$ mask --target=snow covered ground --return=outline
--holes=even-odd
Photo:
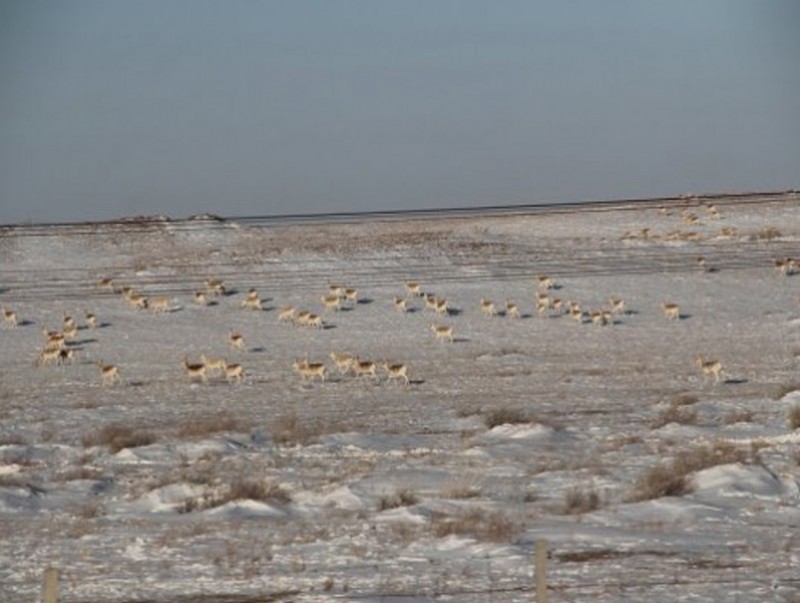
[[[37,601],[45,567],[59,568],[62,600],[70,602],[449,601],[532,601],[534,544],[546,538],[549,548],[548,582],[551,601],[800,601],[799,414],[800,276],[779,274],[773,260],[800,256],[800,198],[790,192],[755,204],[740,199],[716,199],[717,217],[696,199],[656,207],[336,224],[256,224],[195,220],[3,229],[0,233],[0,299],[21,324],[0,326],[0,602]],[[408,366],[410,383],[388,377],[379,365],[376,378],[339,373],[329,355],[333,350]],[[66,312],[82,326],[70,343],[72,362],[36,364],[48,330],[62,329]],[[244,380],[229,383],[217,372],[205,383],[191,380],[182,366],[204,354],[244,366]],[[135,309],[119,294],[96,287],[103,276],[152,298],[170,297],[167,313]],[[406,297],[406,280],[449,302],[450,314],[437,317],[419,297],[409,297],[410,313],[400,313],[392,300]],[[324,312],[321,300],[333,283],[358,289],[359,302]],[[296,327],[277,318],[286,305],[321,314],[325,328]],[[563,309],[536,310],[539,275],[550,276]],[[302,380],[292,362],[306,355],[310,362],[326,362],[327,380]],[[208,278],[222,278],[229,291],[203,307],[193,299]],[[595,325],[589,313],[611,308],[612,296],[624,300],[626,309]],[[722,380],[702,374],[696,355],[723,363]],[[103,385],[97,361],[118,366],[121,382]],[[240,307],[250,287],[261,293],[262,312]],[[454,342],[437,341],[430,323],[453,326]],[[492,299],[501,311],[496,317],[480,312],[480,298]],[[661,310],[664,302],[680,304],[680,318],[669,320]],[[502,315],[505,300],[517,301],[520,319]],[[568,300],[581,304],[582,323],[565,313]],[[228,345],[231,330],[245,336],[244,350]],[[86,326],[85,312],[97,315],[97,329]]]

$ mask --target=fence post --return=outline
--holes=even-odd
[[[536,603],[547,603],[548,600],[546,568],[547,562],[547,540],[536,540],[535,565]]]
[[[43,590],[43,594],[42,599],[43,603],[58,603],[58,587],[59,573],[58,569],[50,567],[46,569],[44,573]]]

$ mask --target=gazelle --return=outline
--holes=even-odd
[[[201,363],[190,363],[187,355],[184,359],[184,368],[187,375],[191,381],[199,379],[205,383],[207,380],[207,369],[205,364]]]
[[[212,278],[205,281],[206,291],[215,295],[225,295],[226,289],[222,279],[216,278]]]
[[[95,314],[91,312],[86,312],[85,318],[87,325],[91,330],[97,328],[97,319]]]
[[[229,345],[234,348],[240,350],[244,349],[245,345],[245,340],[242,334],[231,331],[228,337]]]
[[[480,312],[488,316],[493,316],[497,315],[497,310],[495,305],[493,301],[488,299],[481,298],[479,301],[480,308]]]
[[[345,300],[353,303],[358,305],[358,293],[357,289],[353,288],[346,288],[344,292],[344,296]]]
[[[336,351],[330,351],[330,357],[334,362],[337,369],[340,374],[345,374],[351,370],[355,361],[355,357],[354,356]]]
[[[96,363],[100,370],[103,385],[110,385],[114,383],[119,383],[121,380],[118,368],[116,365],[105,364],[101,361]]]
[[[418,296],[416,297],[422,296],[422,292],[420,283],[410,281],[406,281],[404,284],[407,296]]]
[[[428,327],[435,333],[436,339],[441,341],[448,340],[451,344],[454,340],[453,335],[453,327],[451,326],[437,325],[432,323]]]
[[[346,289],[343,285],[333,284],[329,284],[329,295],[335,296],[341,298],[345,296],[345,289]]]
[[[537,279],[539,289],[544,290],[548,290],[553,288],[553,282],[550,276],[543,275],[539,275]]]
[[[511,318],[520,318],[520,313],[517,305],[512,299],[507,299],[505,303],[505,313],[506,317]]]
[[[705,360],[702,355],[697,355],[695,361],[697,366],[702,372],[704,376],[713,377],[715,382],[715,383],[721,381],[723,370],[721,362],[718,360]]]
[[[244,370],[242,365],[237,363],[228,363],[224,360],[224,369],[223,369],[225,377],[228,382],[235,381],[241,381],[245,375]]]
[[[713,205],[705,205],[704,208],[705,211],[708,216],[713,219],[719,219],[720,214],[716,206],[712,204]]]
[[[625,311],[625,301],[620,298],[613,297],[610,299],[611,307],[611,314],[623,314]]]
[[[58,364],[69,363],[71,364],[74,356],[74,350],[69,348],[63,348],[59,350],[59,355],[57,360]]]
[[[56,347],[60,349],[66,346],[66,338],[64,333],[59,331],[49,331],[45,328],[43,328],[42,331],[46,338],[45,348],[51,348]]]
[[[354,371],[357,378],[369,376],[373,378],[377,378],[376,365],[373,361],[363,360],[358,357],[356,357],[352,365]]]
[[[407,303],[407,298],[394,297],[394,303],[395,309],[401,312],[406,313],[409,309]]]
[[[205,366],[208,372],[217,371],[221,373],[225,371],[227,363],[225,359],[220,357],[208,357],[204,355],[206,354],[201,354],[200,359],[201,363]]]
[[[403,379],[406,385],[411,384],[408,375],[408,367],[404,364],[383,362],[382,366],[387,373],[389,380]]]
[[[593,324],[599,326],[607,326],[611,317],[611,312],[604,310],[600,310],[591,312],[590,316]]]
[[[774,264],[775,270],[779,272],[785,276],[790,276],[794,275],[797,271],[798,267],[798,263],[795,259],[791,258],[786,258],[784,259],[775,259]]]
[[[241,303],[241,307],[245,309],[261,311],[263,309],[260,297],[259,296],[255,289],[250,289],[247,296]]]
[[[433,310],[434,312],[437,310],[438,298],[432,294],[427,294],[424,296],[425,306],[425,310]]]
[[[317,328],[318,329],[322,329],[324,326],[324,322],[321,316],[313,313],[309,313],[305,320],[305,325],[311,327]]]
[[[97,288],[102,290],[114,292],[114,282],[112,278],[105,277],[98,280],[96,283]]]
[[[438,315],[443,316],[449,316],[449,304],[446,298],[439,298],[436,302],[436,308],[435,310]]]
[[[2,311],[3,311],[4,323],[12,328],[16,328],[18,325],[18,320],[16,311],[7,307],[3,306]]]
[[[50,347],[45,347],[39,355],[37,361],[37,365],[41,366],[50,364],[52,362],[59,362],[61,357],[61,353],[63,348],[56,346]]]
[[[699,270],[703,272],[711,272],[711,268],[706,259],[699,255],[696,259],[696,264]]]
[[[290,322],[294,320],[296,309],[292,306],[285,306],[279,311],[277,319],[278,322]]]
[[[198,291],[194,293],[194,301],[199,305],[205,306],[208,305],[208,299],[205,291]]]
[[[148,309],[148,299],[144,296],[135,292],[131,292],[125,296],[126,301],[133,307],[139,309]]]
[[[569,310],[569,314],[574,320],[580,324],[583,324],[584,320],[584,314],[579,304],[575,303],[572,303]]]
[[[148,300],[146,308],[154,312],[170,312],[170,298],[162,296],[160,297],[152,298]]]
[[[308,379],[312,380],[316,377],[319,377],[323,383],[326,378],[326,367],[324,363],[310,363],[307,358],[299,358],[294,361],[293,366],[295,370],[299,373],[303,380]]]
[[[680,318],[680,308],[678,304],[669,302],[663,302],[661,305],[662,311],[666,318],[672,320],[676,320]]]
[[[330,295],[323,295],[320,299],[326,311],[327,310],[333,310],[338,311],[341,306],[341,302],[342,298],[337,295],[328,294]]]

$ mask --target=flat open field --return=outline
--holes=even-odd
[[[800,198],[794,192],[758,197],[698,199],[514,214],[299,223],[196,219],[0,229],[0,297],[7,317],[0,330],[0,601],[29,603],[39,598],[44,568],[58,567],[62,600],[70,603],[328,601],[530,602],[534,597],[533,545],[544,538],[550,550],[547,578],[551,601],[800,601],[800,373],[800,266],[784,260],[800,257]],[[220,369],[208,368],[206,382],[183,367],[200,363],[201,354],[243,367],[244,378],[228,380]],[[78,323],[62,352],[42,358],[46,334],[64,329],[67,315]],[[322,329],[278,319],[287,306],[321,316]],[[333,284],[355,289],[357,298],[326,310],[322,300]],[[404,286],[418,281],[422,292],[448,301],[439,315]],[[360,357],[362,374],[335,366],[333,350]],[[227,290],[200,305],[194,297],[215,277]],[[325,379],[300,375],[303,359],[325,365]],[[149,309],[136,309],[120,291],[125,286],[148,299]],[[381,363],[406,365],[408,380],[391,378]],[[97,362],[118,368],[119,379],[104,382]],[[241,307],[251,288],[259,295],[261,310]],[[452,340],[437,338],[430,325],[452,326]],[[497,315],[481,311],[481,299],[494,301]],[[229,344],[231,331],[244,337],[241,349]],[[665,316],[663,303],[676,304],[675,318]],[[505,311],[506,300],[514,300],[520,316]],[[114,290],[97,286],[101,278],[112,278]],[[612,312],[612,297],[625,303]]]

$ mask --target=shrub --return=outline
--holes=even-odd
[[[419,501],[418,497],[408,489],[402,489],[390,495],[383,496],[379,499],[378,506],[378,511],[383,511],[405,506],[411,506],[417,504]]]
[[[467,536],[486,541],[501,542],[509,542],[515,532],[514,524],[501,512],[497,511],[488,513],[476,507],[454,517],[440,516],[432,519],[432,530],[434,535],[441,538],[451,535]]]
[[[500,425],[509,424],[529,423],[531,420],[522,410],[505,407],[490,410],[484,417],[484,422],[487,428],[491,429]]]
[[[776,387],[774,392],[772,398],[777,401],[781,399],[786,395],[795,391],[800,390],[800,383],[796,382],[787,382],[789,383],[784,383],[777,386]]]
[[[84,447],[88,447],[104,445],[108,446],[110,453],[116,453],[126,448],[131,448],[153,444],[157,440],[154,434],[148,431],[117,423],[113,423],[105,426],[99,430],[86,435],[82,439],[82,443]]]
[[[246,430],[246,426],[243,425],[241,421],[227,412],[221,412],[214,416],[193,419],[181,424],[178,430],[178,436],[183,438],[196,437],[202,437],[222,432],[234,432]]]
[[[333,427],[320,421],[303,421],[295,414],[288,414],[277,418],[270,424],[269,429],[272,440],[278,445],[286,446],[305,445],[313,442],[321,435],[332,431]]]
[[[267,482],[237,478],[223,490],[207,494],[200,498],[193,498],[185,500],[178,510],[181,513],[188,513],[215,508],[236,500],[253,500],[259,502],[284,505],[291,502],[291,496],[283,487],[273,482]]]
[[[577,515],[593,511],[598,509],[601,503],[599,494],[593,488],[587,491],[579,487],[573,487],[566,492],[563,510],[565,514]]]
[[[669,463],[659,465],[649,470],[639,477],[635,483],[631,500],[636,501],[648,500],[668,496],[681,496],[690,492],[692,488],[689,474],[714,466],[735,463],[750,463],[754,461],[754,456],[747,451],[726,442],[719,441],[709,445],[700,446],[690,450],[681,452]]]
[[[788,415],[788,419],[789,427],[793,430],[800,428],[800,406],[793,406],[789,411]]]
[[[655,430],[671,423],[675,423],[683,425],[692,425],[697,423],[697,418],[698,414],[696,410],[679,406],[672,405],[660,413],[658,417],[651,422],[651,427]]]

